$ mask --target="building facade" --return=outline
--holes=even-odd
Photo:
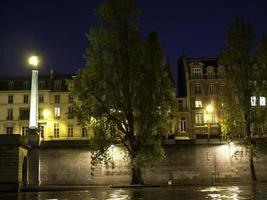
[[[39,77],[38,85],[39,89],[39,105],[38,116],[39,134],[41,140],[79,140],[88,139],[89,133],[87,129],[78,125],[78,121],[73,117],[72,108],[73,97],[69,94],[66,80],[72,78],[72,75],[60,75],[51,70],[49,75]],[[26,135],[29,124],[30,100],[30,95],[31,81],[30,77],[0,77],[0,134],[15,134]]]
[[[177,69],[178,75],[177,87],[178,105],[179,115],[178,137],[186,138],[190,139],[219,138],[221,137],[221,129],[220,125],[221,115],[221,105],[219,99],[219,94],[222,90],[224,82],[223,79],[224,78],[225,66],[219,65],[217,59],[213,58],[186,58],[182,56],[178,61]]]

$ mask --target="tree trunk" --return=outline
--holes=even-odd
[[[133,185],[140,184],[138,185],[143,185],[144,183],[142,176],[142,173],[140,168],[138,167],[132,167],[132,180],[131,184]]]
[[[257,181],[256,172],[255,174],[254,159],[254,153],[253,144],[251,144],[250,149],[250,159],[249,157],[250,163],[251,177],[253,182],[256,181]]]

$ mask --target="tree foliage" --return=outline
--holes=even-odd
[[[106,158],[106,153],[111,144],[123,144],[128,152],[132,168],[132,184],[143,184],[141,172],[141,167],[145,166],[157,158],[162,158],[164,154],[160,139],[166,132],[168,119],[171,112],[175,112],[175,93],[167,73],[162,69],[163,59],[163,53],[160,47],[160,42],[157,34],[153,32],[148,35],[147,40],[142,39],[138,30],[137,21],[139,12],[138,3],[134,0],[107,0],[97,8],[96,14],[97,20],[97,25],[91,28],[87,35],[90,45],[86,52],[85,58],[86,60],[85,68],[79,71],[74,80],[70,81],[70,89],[75,98],[74,108],[74,112],[80,122],[93,130],[94,135],[91,141],[95,159]]]

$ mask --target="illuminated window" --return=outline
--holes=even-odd
[[[88,136],[88,132],[86,128],[84,126],[82,129],[82,137],[87,137]]]
[[[55,95],[55,103],[60,103],[60,95]]]
[[[181,117],[180,120],[180,132],[185,132],[186,130],[186,121],[185,117]]]
[[[23,125],[21,134],[24,136],[26,136],[28,131],[28,126],[24,126]]]
[[[202,124],[203,124],[204,120],[203,121],[204,117],[203,119],[203,113],[196,113],[195,116],[195,123],[199,125]]]
[[[26,90],[30,89],[30,85],[29,81],[24,81],[23,84],[23,89]]]
[[[13,120],[13,109],[8,109],[7,118],[7,120]]]
[[[59,138],[59,131],[60,133],[59,127],[59,123],[54,123],[54,136],[55,138]]]
[[[28,103],[29,97],[28,99],[28,95],[24,95],[23,97],[23,101],[24,103]]]
[[[266,98],[262,96],[260,96],[260,106],[266,106]]]
[[[73,137],[73,125],[68,124],[68,137]]]
[[[195,103],[195,107],[198,108],[202,108],[202,102],[200,100],[196,100]]]
[[[6,127],[6,133],[9,134],[13,134],[13,127]]]
[[[59,118],[60,116],[60,107],[55,107],[55,114],[54,112],[55,116],[54,114],[55,118]]]
[[[12,104],[13,102],[13,95],[9,95],[8,98],[8,103]]]
[[[252,96],[251,99],[251,106],[256,106],[256,96]]]
[[[69,103],[73,103],[73,96],[69,95]]]
[[[195,94],[201,94],[201,84],[195,84],[194,86]]]
[[[39,103],[43,103],[44,101],[44,95],[39,95]]]
[[[8,88],[9,90],[13,90],[14,88],[14,81],[9,81],[8,84]]]
[[[202,69],[200,68],[192,68],[192,78],[202,78]]]

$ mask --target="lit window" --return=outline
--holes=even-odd
[[[260,106],[266,106],[266,98],[261,96],[260,99]]]
[[[60,107],[55,107],[55,113],[54,113],[56,118],[59,118],[60,116]]]
[[[59,137],[59,123],[54,123],[54,137],[57,138]]]
[[[252,96],[251,99],[251,106],[256,106],[256,96]]]
[[[198,101],[195,101],[195,107],[198,108],[202,108],[202,102],[200,100],[196,100]]]
[[[203,113],[196,113],[195,118],[195,123],[198,124],[203,124]]]
[[[73,125],[70,125],[69,123],[68,128],[68,137],[73,137]]]

